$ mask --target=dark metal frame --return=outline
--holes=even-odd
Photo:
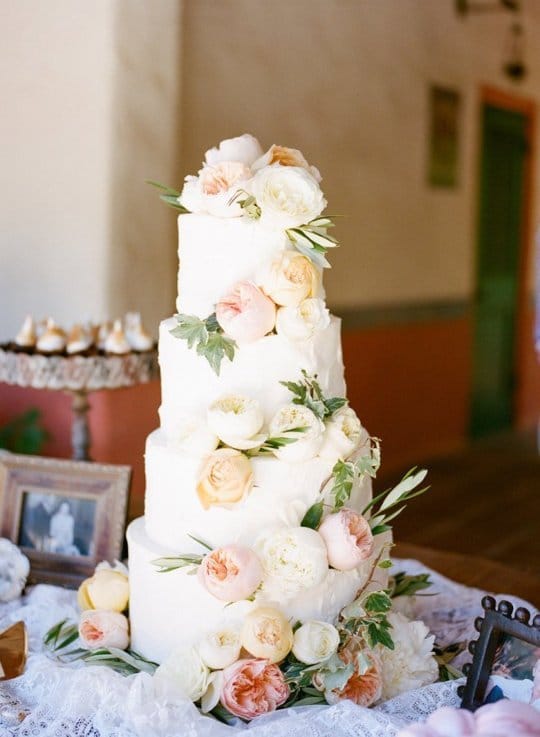
[[[492,596],[485,596],[481,602],[486,616],[476,618],[474,625],[479,634],[478,640],[470,642],[468,648],[473,657],[473,661],[463,667],[463,671],[467,678],[466,685],[459,688],[458,693],[462,698],[462,707],[473,711],[483,704],[490,675],[498,644],[502,635],[510,635],[540,648],[540,614],[536,615],[531,622],[531,614],[526,608],[520,607],[515,610],[512,604],[506,600],[502,600],[498,603]]]

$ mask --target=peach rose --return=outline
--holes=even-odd
[[[128,619],[122,614],[114,611],[98,610],[90,610],[82,613],[79,625],[79,636],[84,646],[91,650],[114,647],[123,650],[129,646]]]
[[[319,295],[321,284],[320,270],[305,256],[295,251],[285,250],[268,265],[263,268],[259,276],[262,287],[267,295],[277,304],[283,306],[297,306],[307,298],[313,298]]]
[[[291,624],[282,612],[272,607],[260,607],[253,610],[245,617],[241,635],[241,640],[243,648],[252,655],[272,663],[276,663],[282,661],[292,649],[294,636]]]
[[[292,166],[304,168],[314,177],[317,182],[321,182],[321,177],[320,173],[316,167],[309,165],[303,154],[299,150],[279,145],[273,144],[270,149],[253,163],[251,168],[255,172],[264,167],[274,164],[279,164],[283,166]]]
[[[282,673],[277,666],[258,659],[241,659],[223,671],[223,682],[220,700],[223,706],[234,715],[247,720],[263,714],[271,712],[283,705],[289,696],[290,691]]]
[[[355,568],[372,554],[374,545],[373,536],[368,522],[362,515],[348,508],[343,508],[337,512],[329,515],[324,519],[318,530],[326,545],[330,566],[338,570],[347,571]]]
[[[263,575],[261,563],[255,553],[247,547],[235,544],[231,544],[217,549],[206,555],[198,570],[199,579],[210,594],[222,601],[234,602],[248,598],[255,591],[261,582]]]
[[[99,565],[93,576],[83,581],[79,588],[77,596],[79,608],[83,611],[91,609],[108,610],[122,612],[127,608],[129,600],[129,578],[125,567],[118,565],[114,567]]]
[[[205,166],[200,173],[200,183],[203,193],[207,195],[216,195],[222,192],[226,192],[236,183],[250,178],[251,174],[250,170],[243,163],[235,161],[223,161],[219,163],[211,166]]]
[[[274,329],[276,318],[276,304],[268,297],[254,284],[250,282],[240,282],[225,296],[216,305],[216,317],[219,324],[226,334],[240,344],[252,342],[262,337]]]
[[[347,664],[353,663],[355,669],[343,688],[339,689],[325,690],[325,698],[329,704],[334,704],[339,701],[348,699],[360,706],[369,707],[380,699],[382,691],[382,679],[380,662],[376,654],[362,649],[358,641],[352,638],[338,654],[341,660]],[[314,681],[318,681],[316,675]]]
[[[200,472],[197,487],[197,493],[202,506],[206,509],[213,505],[227,505],[236,503],[250,492],[253,482],[253,473],[250,460],[238,450],[227,448],[221,448],[208,455],[204,462]]]

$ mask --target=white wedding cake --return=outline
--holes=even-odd
[[[329,249],[336,247],[317,170],[296,150],[274,145],[265,154],[254,137],[245,134],[208,151],[198,176],[187,177],[181,193],[162,186],[162,199],[178,208],[179,260],[177,315],[161,322],[159,340],[162,394],[159,428],[147,438],[145,515],[128,528],[131,648],[145,658],[161,664],[156,677],[185,678],[187,694],[207,711],[218,708],[247,719],[314,691],[329,701],[348,696],[362,682],[360,703],[371,704],[381,696],[382,666],[378,652],[389,632],[386,604],[391,533],[389,523],[397,504],[406,500],[425,474],[412,474],[372,506],[372,481],[379,464],[379,442],[369,436],[346,399],[339,321],[326,308],[322,279]],[[241,684],[247,682],[260,698],[242,696]]]

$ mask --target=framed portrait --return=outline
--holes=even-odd
[[[454,188],[458,185],[459,132],[461,97],[457,90],[433,85],[430,89],[429,106],[429,142],[428,181],[431,186],[435,187]]]
[[[466,685],[462,689],[462,707],[474,710],[484,704],[504,699],[511,699],[540,705],[540,614],[532,618],[528,610],[521,607],[515,610],[510,602],[503,600],[497,603],[493,597],[487,596],[482,601],[485,616],[475,620],[475,627],[479,633],[479,639],[469,644],[469,650],[473,655],[473,663],[465,665],[463,670],[467,677]]]
[[[19,546],[32,563],[29,583],[42,582],[77,587],[84,578],[92,574],[97,564],[103,560],[112,560],[121,558],[125,530],[131,470],[128,466],[107,465],[81,461],[61,460],[0,452],[0,534]]]

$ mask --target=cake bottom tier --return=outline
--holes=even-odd
[[[226,624],[240,624],[245,616],[252,608],[268,603],[258,596],[255,602],[245,601],[229,604],[216,599],[203,588],[196,575],[190,575],[184,568],[166,573],[159,572],[151,563],[156,558],[178,554],[156,543],[146,534],[144,517],[131,522],[127,532],[129,551],[131,647],[148,659],[160,663],[175,649],[183,650],[195,645],[207,634]],[[368,590],[380,589],[387,585],[387,572],[373,565],[382,546],[390,543],[387,534],[377,536],[377,545],[372,559],[353,571],[345,572],[330,570],[325,580],[318,586],[308,590],[290,600],[270,602],[277,606],[293,621],[303,622],[312,619],[334,622],[343,607],[351,602],[370,577],[374,576]]]

